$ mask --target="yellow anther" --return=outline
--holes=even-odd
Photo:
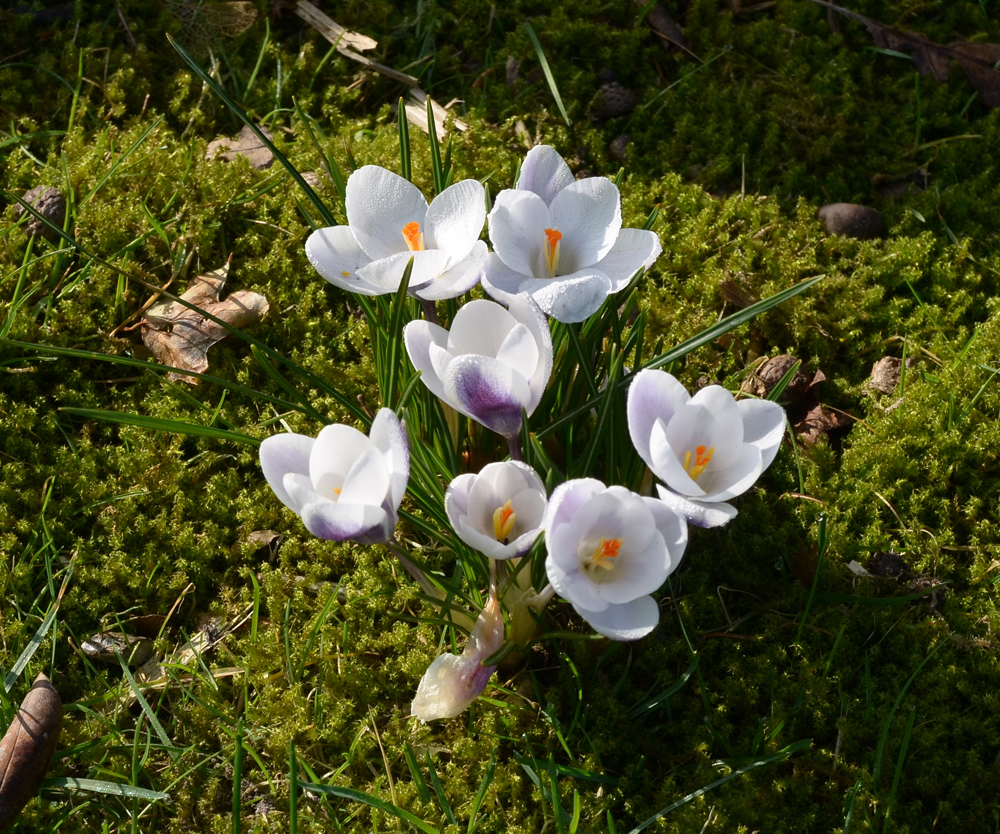
[[[546,240],[545,251],[546,266],[550,277],[554,277],[558,266],[560,242],[563,235],[558,230],[552,229],[545,229]]]
[[[414,221],[405,225],[402,230],[403,235],[410,251],[424,251],[424,239],[418,222]]]
[[[617,538],[602,539],[591,556],[590,561],[591,564],[606,570],[610,570],[614,568],[614,564],[611,560],[618,556],[621,545],[621,540]]]
[[[342,488],[335,488],[337,487],[333,488],[333,492],[338,498],[341,494],[342,490]]]
[[[341,273],[343,277],[348,278],[346,277],[350,277],[351,273],[348,271],[342,271]]]
[[[697,480],[704,471],[710,462],[714,454],[714,447],[707,447],[703,445],[696,446],[694,456],[691,451],[685,452],[684,463],[684,469],[693,480]],[[692,466],[692,457],[695,459]]]
[[[504,505],[496,509],[493,516],[494,530],[496,540],[506,544],[514,526],[516,519],[516,514],[512,509],[512,503],[509,499]]]

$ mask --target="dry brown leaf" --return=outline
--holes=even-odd
[[[205,158],[211,160],[217,157],[227,161],[235,161],[238,156],[244,156],[253,168],[260,170],[267,168],[273,163],[274,159],[273,153],[267,148],[256,134],[250,127],[245,125],[237,136],[235,140],[224,137],[217,138],[208,144],[206,151]],[[267,127],[260,127],[261,132],[270,140],[273,135]]]
[[[935,43],[919,33],[899,30],[824,0],[810,0],[821,6],[862,23],[867,28],[877,47],[908,53],[921,75],[932,74],[939,81],[945,81],[950,73],[953,60],[961,65],[986,106],[992,108],[1000,107],[1000,73],[993,68],[1000,59],[1000,44],[957,42],[947,45]]]
[[[0,832],[8,831],[22,809],[36,793],[47,771],[53,754],[57,746],[62,719],[62,702],[48,678],[40,673],[23,701],[17,714],[0,742]]]
[[[229,334],[227,329],[197,312],[176,302],[165,301],[153,305],[146,312],[142,320],[142,339],[159,363],[202,374],[208,367],[207,350]],[[263,317],[270,308],[265,296],[254,292],[242,290],[230,294],[224,302],[219,300],[229,269],[228,263],[221,268],[196,277],[180,298],[198,306],[211,315],[236,328],[241,329]],[[198,384],[197,378],[170,371],[167,378]]]

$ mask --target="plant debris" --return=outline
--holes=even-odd
[[[908,53],[919,72],[924,75],[932,74],[940,82],[946,81],[950,73],[953,61],[958,63],[964,70],[986,106],[990,108],[1000,107],[1000,73],[993,68],[1000,59],[1000,44],[978,43],[959,41],[947,45],[935,43],[919,33],[897,29],[824,0],[810,0],[821,6],[862,23],[867,28],[877,47]]]
[[[54,187],[42,185],[31,189],[23,195],[22,200],[60,229],[64,224],[66,211],[66,200],[62,193]],[[24,226],[25,233],[32,237],[42,236],[53,242],[58,240],[58,235],[37,217],[30,214]],[[22,204],[18,204],[14,210],[15,220],[20,220],[25,214],[29,214]]]
[[[245,125],[237,136],[235,140],[224,137],[217,138],[208,144],[206,151],[205,158],[211,160],[217,157],[227,161],[235,161],[238,156],[244,156],[253,168],[260,170],[268,168],[274,161],[273,153],[267,148],[256,134],[249,126]],[[261,132],[270,140],[272,136],[271,131],[265,127],[260,127]]]
[[[208,367],[207,350],[229,334],[229,330],[196,311],[171,300],[152,305],[143,316],[141,329],[143,341],[160,363],[202,374]],[[225,301],[218,300],[230,269],[228,263],[220,268],[196,277],[180,298],[200,307],[207,313],[235,328],[241,329],[260,319],[268,312],[269,304],[263,294],[242,290],[231,293]],[[170,380],[199,384],[195,377],[172,371],[167,375]]]
[[[61,699],[46,675],[40,672],[0,742],[0,832],[9,830],[24,807],[36,793],[47,771],[58,742],[63,712]]]

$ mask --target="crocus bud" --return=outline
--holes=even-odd
[[[455,717],[464,711],[484,690],[496,667],[483,665],[483,661],[499,650],[504,639],[504,623],[498,600],[492,595],[481,613],[461,655],[446,653],[439,656],[430,665],[421,680],[411,707],[411,714],[425,723]]]

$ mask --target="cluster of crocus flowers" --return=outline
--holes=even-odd
[[[522,651],[536,632],[538,614],[558,593],[599,635],[627,642],[649,634],[660,620],[655,594],[678,566],[688,543],[688,524],[710,528],[728,523],[738,511],[728,502],[746,492],[774,459],[785,429],[785,412],[773,402],[736,399],[721,386],[708,386],[691,396],[673,375],[644,369],[629,380],[627,418],[632,443],[659,483],[656,498],[586,477],[557,485],[550,498],[538,472],[519,460],[522,422],[538,408],[554,367],[549,317],[571,323],[585,320],[657,259],[661,248],[656,233],[623,227],[618,187],[606,178],[577,179],[552,147],[538,146],[527,153],[516,186],[498,194],[487,221],[492,253],[479,237],[487,220],[484,187],[472,179],[451,185],[429,203],[409,181],[374,165],[354,171],[346,186],[347,225],[316,230],[308,239],[305,251],[316,270],[333,285],[367,296],[397,292],[408,262],[412,264],[408,289],[431,315],[434,301],[459,297],[480,282],[494,300],[476,299],[459,306],[447,329],[430,320],[411,320],[402,331],[406,352],[428,390],[450,408],[506,438],[512,458],[454,478],[444,492],[445,513],[458,538],[488,561],[491,580],[488,595],[461,653],[446,652],[433,661],[420,682],[410,713],[425,722],[457,716],[486,688],[505,640]],[[313,535],[329,540],[389,545],[430,596],[436,587],[400,550],[394,532],[410,472],[406,429],[391,410],[381,409],[368,436],[349,426],[326,426],[316,438],[284,433],[262,443],[259,457],[268,484]],[[545,537],[547,586],[537,592],[523,558],[541,535]]]

